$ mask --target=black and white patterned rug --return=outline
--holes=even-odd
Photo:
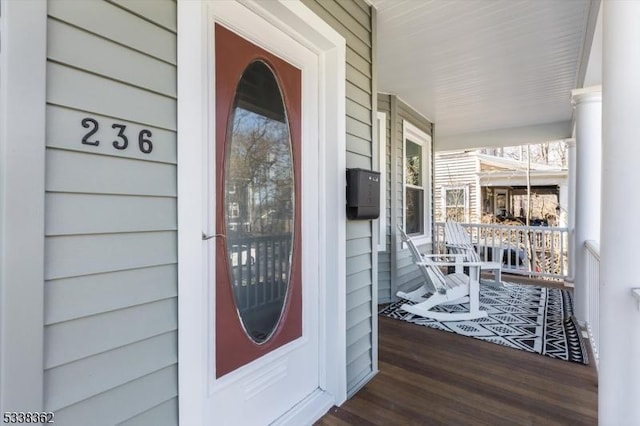
[[[480,309],[488,312],[488,317],[466,321],[439,321],[414,315],[399,309],[403,303],[414,304],[403,300],[391,304],[382,309],[379,313],[381,315],[463,335],[514,348],[544,355],[559,359],[588,364],[587,353],[580,335],[580,331],[574,318],[571,293],[567,290],[509,283],[499,286],[482,283],[480,293]],[[444,305],[437,306],[431,309],[440,312],[461,312],[468,311],[468,303],[456,305]]]

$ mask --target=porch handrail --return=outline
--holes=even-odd
[[[568,228],[563,227],[530,226],[518,225],[464,223],[460,224],[467,229],[471,236],[473,242],[486,260],[491,260],[492,248],[500,246],[503,250],[504,256],[502,260],[504,272],[522,275],[551,278],[561,280],[568,276]],[[444,242],[444,222],[435,222],[434,252],[441,253],[447,252]]]
[[[587,305],[586,322],[586,326],[596,366],[598,366],[599,356],[599,292],[600,282],[599,273],[600,265],[599,242],[592,240],[588,240],[584,242],[586,250],[586,266],[587,270],[586,279]]]

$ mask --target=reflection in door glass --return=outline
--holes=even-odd
[[[289,283],[294,223],[294,188],[290,133],[285,107],[279,86],[272,71],[264,62],[256,61],[248,66],[238,84],[226,144],[225,185],[225,211],[227,254],[234,299],[240,318],[249,337],[257,343],[263,343],[272,335],[277,326],[282,313]]]

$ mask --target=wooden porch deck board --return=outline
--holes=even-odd
[[[597,425],[597,374],[593,363],[587,366],[551,358],[388,318],[379,318],[379,373],[369,384],[339,408],[335,407],[319,421],[317,425],[573,425]]]

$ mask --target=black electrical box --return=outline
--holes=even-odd
[[[373,171],[356,168],[354,169],[347,169],[347,188],[346,192],[347,200],[347,217],[350,219],[378,219],[380,212],[380,173]]]

